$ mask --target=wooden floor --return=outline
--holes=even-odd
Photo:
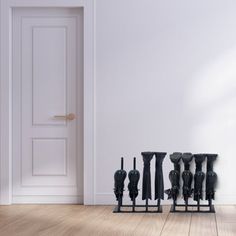
[[[216,206],[217,214],[208,214],[196,213],[192,214],[174,213],[169,213],[169,206],[164,206],[164,213],[160,214],[116,214],[112,213],[113,206],[91,206],[69,205],[13,205],[11,206],[0,206],[0,235],[3,236],[34,236],[38,235],[42,236],[79,235],[83,236],[96,235],[105,236],[122,235],[145,236],[153,235],[172,236],[188,236],[186,235],[197,236],[236,236],[236,206]]]

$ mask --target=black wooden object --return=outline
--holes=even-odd
[[[193,175],[190,170],[190,164],[193,158],[193,157],[192,153],[183,153],[182,158],[182,159],[184,163],[184,170],[182,174],[183,184],[183,199],[184,197],[186,212],[188,209],[188,200],[192,195],[192,185]]]
[[[180,184],[180,163],[179,163],[182,157],[182,153],[178,152],[174,152],[174,153],[170,155],[170,159],[171,161],[174,165],[174,170],[171,170],[169,174],[169,179],[171,183],[171,189],[165,190],[165,193],[168,195],[168,199],[173,199],[174,205],[176,204],[177,198],[179,194]]]
[[[116,199],[118,202],[118,207],[119,209],[117,210],[120,210],[120,206],[122,205],[123,194],[124,188],[124,182],[127,175],[126,171],[123,169],[124,163],[123,156],[121,159],[121,169],[116,171],[114,175],[114,183],[115,181],[114,191],[116,198]]]
[[[164,199],[164,186],[163,173],[162,164],[165,157],[167,153],[165,152],[155,152],[156,161],[155,166],[155,200],[157,200],[157,204],[160,205],[161,198],[162,199]]]
[[[160,203],[160,200],[162,196],[161,192],[163,191],[162,188],[164,188],[163,181],[162,166],[162,162],[166,153],[152,152],[142,152],[144,168],[143,171],[142,196],[142,200],[145,200],[145,204],[139,205],[136,204],[136,198],[138,195],[138,183],[140,176],[139,170],[136,170],[136,158],[134,158],[133,165],[134,165],[133,170],[130,171],[128,175],[129,179],[128,189],[129,191],[129,196],[132,202],[132,205],[123,204],[122,201],[118,201],[118,205],[114,208],[113,212],[116,213],[162,213],[162,207]],[[155,194],[155,199],[157,199],[157,205],[150,205],[148,202],[149,199],[151,199],[151,182],[150,163],[155,153],[156,157],[156,168],[161,171],[156,176],[156,180],[157,186],[160,186],[159,190]],[[155,191],[157,190],[155,187]],[[123,198],[123,191],[122,196]],[[139,208],[145,208],[144,209]],[[161,172],[161,177],[160,175]]]
[[[202,185],[205,177],[205,173],[202,170],[202,164],[204,161],[206,157],[206,155],[204,154],[196,154],[194,155],[196,166],[196,168],[194,176],[194,200],[198,202],[201,200],[199,199],[203,200],[202,191]]]
[[[144,163],[143,171],[143,175],[142,192],[142,200],[144,200],[148,201],[148,199],[152,199],[151,194],[151,176],[150,167],[150,163],[154,155],[154,152],[142,152],[141,154],[143,157],[143,165]]]
[[[183,195],[185,200],[185,204],[177,204],[177,201],[173,201],[170,212],[187,212],[194,213],[198,212],[205,213],[214,213],[215,211],[214,205],[212,205],[212,199],[214,199],[215,187],[217,176],[213,169],[213,162],[217,159],[217,154],[195,154],[194,156],[196,167],[194,178],[194,195],[193,197],[197,204],[189,204],[187,200],[192,194],[191,186],[190,182],[192,174],[185,172],[189,170],[189,166],[191,157],[190,153],[188,154],[184,153],[182,159],[185,165],[185,169],[182,175],[183,181]],[[204,172],[202,170],[203,161],[207,158],[206,191],[206,200],[208,200],[208,204],[200,204],[200,202],[203,198],[203,191],[202,186],[205,176]],[[192,210],[189,210],[188,206],[192,208]]]
[[[133,163],[133,170],[130,171],[128,175],[129,181],[128,187],[129,193],[129,197],[130,195],[131,200],[133,203],[133,211],[135,211],[135,207],[136,203],[135,200],[138,195],[138,183],[140,178],[140,174],[138,170],[136,170],[136,159],[134,156]]]
[[[212,198],[214,201],[215,197],[215,187],[217,180],[217,175],[213,170],[213,163],[217,158],[218,155],[216,154],[206,154],[207,160],[207,165],[206,182],[206,198],[204,199],[208,200],[210,206],[211,204],[212,206]]]

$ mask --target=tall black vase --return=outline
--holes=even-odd
[[[164,199],[164,188],[163,173],[162,164],[165,157],[167,153],[165,152],[155,152],[156,161],[155,170],[155,200],[158,199]]]
[[[195,161],[196,165],[196,168],[194,176],[194,200],[196,201],[200,201],[198,200],[203,199],[202,192],[202,186],[205,176],[204,172],[202,170],[202,164],[204,161],[206,157],[206,154],[194,154]]]
[[[182,174],[183,184],[183,196],[186,203],[187,205],[188,200],[189,196],[190,198],[192,194],[192,185],[193,175],[190,170],[190,164],[193,158],[193,157],[192,153],[183,153],[182,158],[182,159],[184,163],[184,170]]]
[[[143,157],[144,168],[143,169],[143,175],[142,192],[142,200],[146,200],[151,199],[151,176],[150,167],[150,163],[153,157],[154,153],[152,152],[142,152],[141,154]]]
[[[206,200],[212,201],[210,200],[215,199],[215,187],[217,180],[217,175],[213,170],[213,163],[217,158],[218,155],[216,154],[206,154],[207,160],[207,165],[206,182]]]

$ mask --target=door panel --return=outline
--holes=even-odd
[[[32,157],[33,161],[32,166],[32,175],[35,176],[66,176],[67,174],[67,139],[63,138],[54,139],[56,138],[52,139],[33,139],[32,148]],[[44,164],[47,163],[47,165]]]
[[[67,111],[66,106],[66,83],[67,85],[66,71],[67,31],[66,26],[56,26],[52,27],[42,26],[34,26],[32,32],[32,41],[33,59],[32,57],[33,67],[33,125],[55,125],[56,121],[51,119],[53,114],[66,114]],[[62,124],[64,121],[57,120],[58,124]],[[42,97],[42,94],[47,95]]]
[[[64,203],[67,195],[71,202],[71,195],[77,202],[81,202],[83,177],[82,168],[82,157],[83,153],[82,146],[82,100],[82,51],[82,9],[36,9],[30,8],[14,10],[13,25],[13,136],[13,201],[19,202],[19,196],[23,203],[31,195],[37,203],[37,196],[45,196],[45,201],[49,195],[51,202],[54,196],[58,203],[59,196],[63,196]],[[69,119],[65,117],[70,113],[75,115],[75,119]]]

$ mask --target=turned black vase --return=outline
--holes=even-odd
[[[204,161],[206,157],[206,155],[204,154],[194,154],[195,161],[196,165],[196,168],[194,176],[194,199],[195,201],[199,201],[199,199],[202,199],[202,186],[205,176],[204,172],[202,170],[202,164]]]
[[[121,202],[122,200],[124,188],[124,182],[127,175],[126,171],[124,170],[123,169],[123,158],[121,158],[121,169],[116,171],[114,175],[114,192],[117,200]]]
[[[217,175],[213,170],[213,163],[217,158],[218,155],[216,154],[206,154],[207,161],[207,165],[206,182],[206,200],[207,200],[215,199],[215,187],[217,180]]]
[[[191,187],[192,185],[193,175],[190,170],[190,164],[193,158],[193,157],[192,153],[183,153],[182,158],[184,165],[184,170],[182,174],[183,184],[183,196],[185,201],[187,201],[188,198],[191,197],[192,193],[192,189]]]
[[[155,170],[155,200],[158,199],[164,199],[164,188],[163,173],[162,164],[165,157],[167,153],[165,152],[155,152],[156,161]]]
[[[130,199],[133,201],[138,195],[138,183],[140,178],[140,174],[138,170],[136,170],[136,158],[134,158],[133,163],[133,170],[130,171],[128,175],[129,181],[128,187]]]
[[[179,152],[175,152],[169,156],[171,161],[174,165],[174,170],[171,170],[169,174],[169,179],[171,183],[171,189],[166,190],[165,192],[168,196],[168,199],[172,198],[175,202],[176,201],[179,194],[180,182],[180,165],[179,163],[181,159],[182,155],[183,154]]]
[[[143,175],[142,192],[142,200],[152,199],[151,198],[151,176],[150,167],[150,163],[153,157],[154,153],[152,152],[142,152],[141,154],[143,157],[143,162],[144,166],[143,171]]]

